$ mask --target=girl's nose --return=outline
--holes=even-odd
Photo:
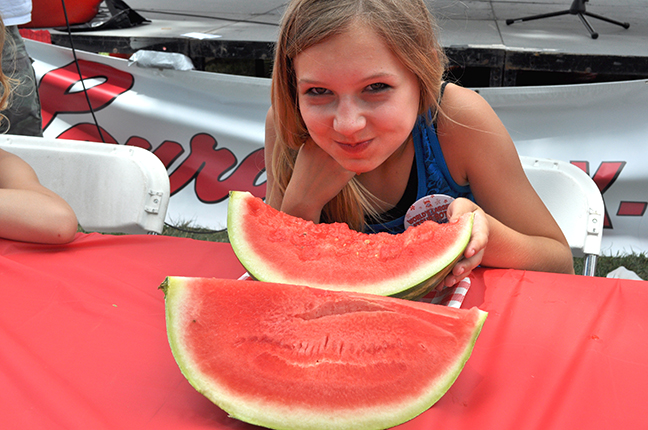
[[[349,98],[341,98],[339,101],[337,106],[333,124],[334,130],[343,135],[349,136],[363,129],[366,125],[366,119],[361,108],[356,101]]]

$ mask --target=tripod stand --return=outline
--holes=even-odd
[[[585,3],[589,0],[573,0],[573,1],[569,9],[561,11],[537,15],[514,19],[507,19],[505,24],[509,25],[519,21],[526,21],[551,17],[570,14],[578,16],[585,27],[586,27],[590,34],[592,39],[598,39],[598,34],[591,26],[585,17],[588,16],[614,24],[621,26],[626,29],[630,28],[630,24],[626,22],[622,22],[610,19],[606,17],[586,11]]]

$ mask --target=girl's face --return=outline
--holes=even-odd
[[[378,35],[366,25],[358,24],[345,31],[307,49],[296,56],[294,63],[300,112],[310,135],[314,142],[346,169],[358,173],[370,172],[380,166],[406,142],[414,126],[418,113],[420,91],[417,77],[402,64]]]

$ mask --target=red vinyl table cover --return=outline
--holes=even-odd
[[[250,429],[254,427],[231,418],[190,386],[173,359],[166,336],[163,292],[157,288],[166,276],[192,276],[237,278],[244,272],[228,244],[160,236],[119,236],[79,233],[73,243],[62,246],[36,245],[0,240],[0,429]],[[437,404],[399,429],[582,429],[645,428],[648,397],[648,282],[616,280],[508,270],[477,270],[463,307],[477,306],[490,313],[473,353],[455,384]]]

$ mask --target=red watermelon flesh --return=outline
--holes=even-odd
[[[424,296],[443,279],[461,256],[471,236],[473,216],[467,213],[457,222],[442,225],[429,220],[398,235],[385,233],[367,234],[356,232],[343,223],[317,224],[276,210],[248,192],[232,191],[230,195],[228,206],[228,232],[230,243],[240,262],[255,279],[270,282],[288,283],[335,290],[355,291],[413,299]]]
[[[394,426],[409,420],[431,407],[451,386],[469,357],[487,314],[476,308],[467,310],[368,294],[323,290],[300,286],[262,282],[198,278],[169,277],[161,286],[165,293],[167,331],[173,355],[186,378],[199,391],[232,416],[246,422],[277,429],[380,429]]]

